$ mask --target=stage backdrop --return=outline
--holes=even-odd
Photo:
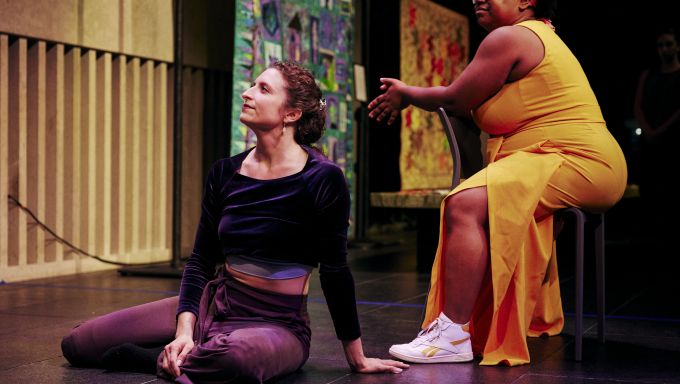
[[[353,12],[351,0],[236,0],[235,47],[234,53],[231,155],[239,153],[255,144],[255,135],[238,120],[242,104],[240,95],[263,70],[267,68],[271,61],[278,59],[291,59],[301,63],[313,72],[327,102],[327,118],[325,135],[317,144],[329,158],[343,169],[354,201],[353,185],[352,110],[352,24]]]
[[[255,136],[239,121],[241,94],[251,83],[274,59],[290,59],[300,62],[313,72],[322,90],[327,103],[328,113],[326,132],[319,145],[327,156],[343,168],[348,181],[352,181],[351,162],[352,120],[351,116],[352,88],[352,9],[351,0],[236,0],[236,25],[234,58],[231,154],[237,154],[254,145]]]
[[[469,41],[469,25],[466,17],[441,6],[425,0],[401,0],[401,10],[400,33],[401,38],[400,69],[401,79],[408,84],[420,86],[445,86],[458,76],[467,64]],[[402,189],[443,188],[451,187],[452,161],[447,140],[436,113],[427,112],[421,109],[410,107],[402,111],[400,166]]]

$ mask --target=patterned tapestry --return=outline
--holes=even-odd
[[[424,86],[446,86],[461,73],[467,64],[469,41],[469,32],[468,19],[464,16],[426,0],[401,0],[400,35],[401,40],[400,63],[400,78],[409,85]],[[402,112],[400,167],[402,190],[430,188],[450,188],[452,170],[452,162],[448,142],[437,115],[411,106]]]
[[[313,72],[327,102],[327,114],[326,133],[318,144],[327,156],[342,168],[351,186],[352,124],[352,24],[353,12],[351,0],[236,0],[235,48],[234,57],[231,151],[232,156],[255,145],[255,136],[239,120],[241,108],[241,94],[251,83],[274,59],[292,59],[301,63]]]
[[[236,0],[235,46],[234,55],[231,145],[230,154],[237,154],[255,145],[255,135],[239,121],[241,94],[272,61],[278,59],[291,59],[301,63],[314,74],[327,102],[327,118],[325,135],[317,144],[329,158],[342,168],[351,190],[353,185],[352,112],[352,48],[352,25],[353,15],[352,0]]]

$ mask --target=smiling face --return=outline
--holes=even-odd
[[[504,26],[512,25],[529,18],[533,17],[532,7],[536,2],[532,0],[473,0],[473,4],[478,24],[488,31]]]
[[[257,129],[266,131],[283,126],[284,118],[287,110],[286,106],[287,98],[287,85],[285,80],[279,71],[274,68],[269,68],[257,77],[252,86],[242,93],[243,105],[240,115],[240,121],[244,124],[252,129]]]

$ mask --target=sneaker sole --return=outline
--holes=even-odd
[[[464,362],[468,362],[473,360],[473,353],[454,354],[446,356],[428,357],[416,357],[402,354],[391,349],[390,348],[389,354],[401,360],[414,363],[421,363],[425,364],[436,363],[449,363]]]

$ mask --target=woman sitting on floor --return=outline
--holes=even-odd
[[[291,62],[275,62],[242,94],[243,105],[240,120],[257,135],[257,146],[238,155],[216,162],[208,174],[202,205],[202,212],[192,255],[184,269],[179,296],[118,311],[86,322],[75,328],[62,342],[63,354],[75,366],[99,366],[111,369],[153,372],[181,383],[198,382],[261,382],[293,372],[308,360],[311,334],[306,307],[310,273],[319,264],[321,285],[334,323],[336,335],[342,342],[347,360],[352,370],[363,373],[382,372],[397,373],[408,366],[401,362],[364,357],[361,343],[353,280],[346,258],[347,235],[350,201],[347,185],[342,171],[311,146],[323,135],[326,110],[321,93],[310,72]]]

